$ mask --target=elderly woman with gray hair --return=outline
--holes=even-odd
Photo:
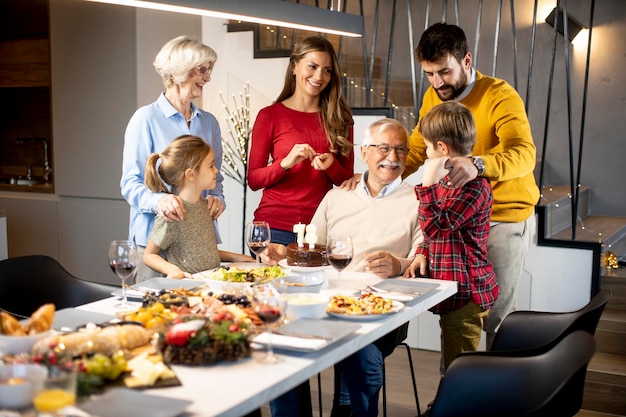
[[[145,164],[150,154],[162,151],[175,138],[183,134],[199,136],[213,148],[217,169],[221,168],[222,154],[221,133],[218,121],[212,114],[196,107],[192,100],[202,97],[203,86],[211,80],[211,74],[218,56],[212,48],[192,38],[185,36],[179,36],[166,43],[158,53],[153,64],[163,83],[165,89],[154,102],[138,109],[131,118],[127,126],[124,139],[123,162],[123,171],[120,185],[122,194],[130,206],[129,239],[136,243],[141,261],[156,215],[161,216],[166,222],[179,221],[184,217],[183,205],[177,194],[152,192],[144,184]],[[216,187],[207,194],[208,206],[214,221],[223,213],[225,206],[223,191],[223,176],[218,172]],[[136,282],[144,281],[159,274],[140,262],[137,269]]]

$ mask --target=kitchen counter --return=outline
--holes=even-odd
[[[35,193],[47,193],[51,194],[54,193],[54,183],[45,183],[30,185],[20,185],[16,184],[0,183],[0,191],[26,192]]]

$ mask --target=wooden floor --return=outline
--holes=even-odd
[[[392,417],[417,417],[415,402],[412,391],[412,385],[406,350],[402,347],[398,347],[386,360],[387,386],[387,416]],[[435,352],[415,349],[411,349],[412,356],[416,377],[420,406],[421,410],[424,411],[428,403],[434,399],[439,382],[439,368],[440,352]],[[329,417],[332,405],[333,385],[333,368],[325,370],[322,374],[322,417]],[[311,379],[311,391],[313,406],[313,417],[319,417],[317,377]],[[606,417],[608,414],[581,411],[575,417]],[[270,408],[266,406],[261,409],[263,417],[271,417]],[[383,417],[382,406],[382,393],[379,405],[379,415]]]

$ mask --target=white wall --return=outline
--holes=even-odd
[[[253,32],[238,32],[228,33],[225,26],[227,21],[210,18],[203,18],[203,42],[212,47],[218,53],[218,59],[209,84],[204,88],[203,108],[213,113],[219,119],[223,138],[228,136],[229,126],[220,93],[229,109],[234,109],[233,94],[238,98],[247,82],[250,86],[250,95],[251,127],[260,108],[271,105],[282,89],[284,76],[289,58],[253,59]],[[224,184],[227,209],[219,220],[219,228],[223,243],[219,246],[225,250],[240,252],[242,248],[241,240],[243,219],[242,185],[227,177]],[[247,194],[246,222],[251,221],[259,201],[261,193],[251,191],[248,187]]]

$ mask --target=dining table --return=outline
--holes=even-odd
[[[418,294],[409,301],[404,301],[396,312],[375,317],[339,317],[331,315],[321,319],[334,328],[345,326],[352,330],[340,338],[326,343],[304,338],[296,348],[274,344],[278,362],[273,364],[260,363],[257,359],[265,353],[265,346],[253,342],[251,356],[240,360],[203,366],[170,365],[181,384],[177,386],[156,387],[143,391],[147,394],[170,399],[185,400],[189,402],[181,416],[196,417],[241,417],[263,406],[275,398],[299,385],[434,306],[457,292],[457,282],[415,277],[412,282],[427,289],[423,294]],[[325,269],[328,285],[320,291],[322,295],[343,294],[355,294],[371,285],[381,283],[383,279],[371,273],[342,271],[340,282],[337,282],[337,272],[331,268]],[[77,307],[78,310],[99,313],[114,313],[118,298],[111,297]],[[309,344],[318,347],[310,349],[301,349]]]

